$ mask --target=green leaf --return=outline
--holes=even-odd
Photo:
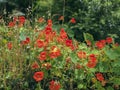
[[[74,37],[74,33],[73,30],[68,30],[67,32],[69,36],[69,37],[73,38]]]
[[[119,55],[116,51],[111,49],[109,50],[108,51],[106,48],[105,53],[111,60],[113,60],[119,57]]]
[[[25,34],[24,32],[21,32],[19,38],[20,38],[20,42],[21,41],[26,39]]]
[[[120,85],[120,78],[118,78],[112,77],[114,78],[110,78],[110,83],[114,83],[116,85]]]
[[[83,33],[84,39],[86,42],[88,40],[92,42],[92,45],[94,43],[94,39],[92,35],[88,33]]]
[[[113,90],[115,89],[110,86],[109,87],[108,85],[107,90]]]
[[[79,84],[78,87],[80,89],[81,89],[85,86],[83,84]]]
[[[77,57],[75,52],[74,52],[70,54],[71,59],[73,63],[77,63],[78,58]]]

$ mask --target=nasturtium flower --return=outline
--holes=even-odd
[[[11,21],[10,23],[9,21],[8,27],[12,28],[13,27],[15,26],[15,23]]]
[[[104,80],[104,78],[102,74],[103,73],[97,73],[96,75],[95,73],[97,80],[102,81]]]
[[[82,51],[78,51],[80,52],[77,52],[77,56],[81,59],[88,57],[86,56],[86,52]]]
[[[40,61],[43,61],[47,59],[47,52],[46,51],[42,51],[39,55],[38,57]]]
[[[87,66],[87,67],[92,68],[93,68],[97,65],[96,64],[95,62],[88,61]]]
[[[106,40],[100,40],[100,41],[104,46],[106,44]]]
[[[48,71],[51,67],[51,65],[48,61],[47,63],[43,63],[42,66],[43,67],[45,67]]]
[[[44,73],[41,71],[36,72],[34,73],[33,78],[34,78],[36,82],[41,82],[39,81],[43,80],[44,76]]]
[[[75,18],[71,18],[70,22],[72,23],[76,23],[76,22]]]
[[[30,38],[28,37],[26,37],[26,39],[22,41],[21,42],[22,45],[26,45],[30,43]]]
[[[39,23],[41,23],[45,22],[45,19],[42,17],[41,16],[38,20]]]
[[[60,16],[58,20],[62,20],[63,21],[64,20],[64,16]]]
[[[10,51],[11,50],[13,46],[11,42],[9,42],[7,43],[7,47]]]
[[[86,40],[86,44],[89,46],[93,45],[92,44],[90,40]]]
[[[51,57],[49,58],[53,58],[51,59],[56,58],[61,55],[61,53],[60,49],[56,46],[52,46],[50,52],[49,56]]]
[[[107,37],[106,40],[107,43],[109,44],[113,42],[113,39],[111,37]]]
[[[98,40],[95,44],[98,49],[101,49],[105,47],[105,44],[99,41]]]
[[[53,80],[50,82],[49,89],[52,90],[60,90],[61,87],[60,83],[57,82]]]
[[[39,66],[37,62],[34,62],[31,67],[33,68],[31,69],[35,69],[39,68]]]
[[[70,46],[74,45],[72,43],[72,40],[67,39],[65,42],[66,46],[70,47]]]
[[[67,34],[63,28],[61,28],[60,33],[60,37],[63,39],[67,39],[68,38]]]
[[[36,41],[36,45],[39,49],[40,48],[44,47],[44,41],[43,41],[39,39]]]
[[[19,15],[18,20],[20,24],[24,24],[25,20],[26,20],[24,16],[20,16]]]

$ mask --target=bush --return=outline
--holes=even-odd
[[[110,89],[112,90],[117,89],[119,90],[120,80],[119,78],[120,76],[119,70],[120,66],[120,46],[116,43],[114,42],[114,38],[108,37],[104,39],[98,41],[94,41],[94,39],[91,34],[85,33],[84,34],[85,41],[83,42],[79,42],[74,39],[70,34],[67,34],[67,30],[61,27],[58,27],[55,23],[55,26],[50,18],[47,22],[44,18],[39,18],[39,20],[34,24],[34,28],[32,28],[28,22],[29,22],[25,17],[21,16],[18,17],[14,17],[14,18],[8,25],[8,26],[1,25],[0,40],[0,53],[1,51],[0,56],[1,56],[0,61],[0,81],[1,85],[0,87],[1,89],[24,90],[28,89],[33,90],[68,90],[66,89],[73,90],[78,90],[85,89],[94,90],[99,89],[103,90]],[[72,24],[76,21],[72,18],[69,23]]]

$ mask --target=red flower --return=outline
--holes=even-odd
[[[96,65],[96,63],[90,61],[87,63],[87,67],[92,68],[94,68]]]
[[[90,68],[94,68],[96,65],[97,64],[97,60],[94,54],[90,54],[89,56],[89,60],[87,64],[88,67]]]
[[[9,21],[8,27],[14,27],[15,25],[15,23],[11,21],[10,23]]]
[[[34,62],[32,65],[32,69],[36,69],[40,67],[39,66],[37,62]]]
[[[61,55],[61,53],[59,48],[55,46],[53,46],[52,48],[51,46],[50,58],[56,58]]]
[[[89,57],[89,61],[93,62],[94,63],[98,62],[97,61],[96,56],[94,54],[90,54]]]
[[[26,37],[26,40],[27,44],[30,43],[30,38],[28,37]]]
[[[82,67],[78,62],[75,66],[76,69],[81,69]]]
[[[43,51],[44,52],[41,52],[38,58],[40,59],[38,60],[46,60],[47,52]]]
[[[86,52],[80,51],[78,53],[77,51],[77,56],[81,59],[86,58]]]
[[[41,65],[44,67],[46,67],[47,71],[48,70],[51,68],[51,64],[49,63],[45,63]]]
[[[38,82],[42,80],[43,80],[44,74],[44,73],[40,71],[41,72],[35,72],[33,78],[36,79],[34,80]]]
[[[109,44],[113,42],[113,39],[111,37],[107,37],[106,40],[107,43]]]
[[[72,23],[76,23],[76,22],[75,18],[73,18],[69,21]]]
[[[105,44],[99,41],[98,40],[95,44],[98,49],[100,49],[104,48]]]
[[[30,43],[30,38],[29,37],[25,37],[27,38],[20,43],[23,45],[25,45]]]
[[[13,17],[13,21],[15,24],[18,18],[17,17]]]
[[[52,27],[48,26],[46,26],[45,31],[46,36],[47,35],[52,33]]]
[[[51,28],[52,24],[52,20],[50,18],[47,22],[48,26],[50,26]]]
[[[51,19],[50,19],[49,18],[47,22],[48,24],[53,22],[52,21]]]
[[[60,31],[60,37],[63,39],[67,39],[68,38],[67,34],[64,30],[63,27]]]
[[[96,77],[99,81],[103,81],[104,79],[103,75],[101,73],[97,73],[96,76]]]
[[[106,44],[106,40],[100,40],[100,41],[104,46]]]
[[[19,16],[18,19],[20,24],[24,24],[25,20],[25,17],[23,16]]]
[[[72,40],[67,39],[65,43],[67,44],[65,45],[69,47],[72,46]]]
[[[10,42],[6,44],[8,45],[7,46],[10,51],[12,48],[12,43]]]
[[[50,83],[49,88],[51,90],[60,90],[61,85],[60,87],[60,85],[61,84],[52,80]]]
[[[36,41],[37,47],[42,48],[44,46],[44,42],[40,40],[38,40]]]

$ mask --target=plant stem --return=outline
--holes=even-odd
[[[63,17],[65,17],[65,0],[64,0],[63,5]],[[63,18],[62,25],[63,27],[64,20]]]

